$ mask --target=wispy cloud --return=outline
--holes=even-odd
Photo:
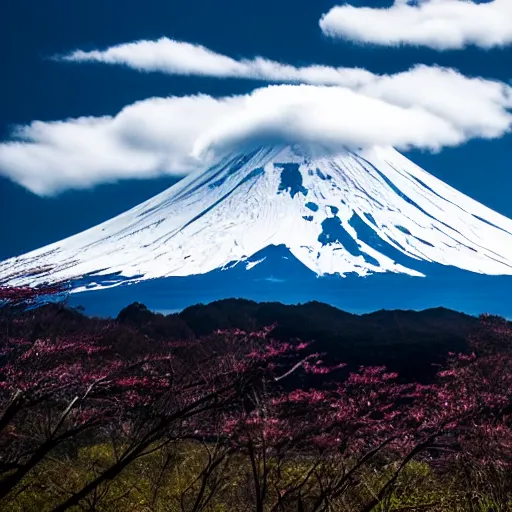
[[[208,165],[210,160],[243,144],[280,143],[314,143],[333,148],[390,145],[402,149],[414,147],[437,150],[445,146],[454,146],[476,137],[492,138],[501,136],[511,128],[512,88],[502,83],[476,78],[468,78],[453,70],[434,67],[418,66],[404,73],[380,76],[371,74],[351,86],[277,85],[260,88],[247,95],[217,98],[204,95],[148,99],[126,107],[115,116],[89,117],[52,122],[36,122],[17,128],[11,141],[0,144],[0,173],[38,194],[53,194],[67,188],[81,188],[126,178],[144,178],[165,174],[185,174]]]
[[[395,0],[394,5],[388,8],[355,7],[347,4],[333,8],[320,19],[320,27],[325,34],[358,42],[389,46],[404,45],[413,45],[424,46],[439,50],[461,49],[472,44],[487,49],[512,44],[512,0],[495,0],[485,3],[475,3],[471,0]]]
[[[297,67],[260,57],[239,60],[214,52],[203,46],[164,38],[154,41],[143,40],[114,46],[104,50],[97,50],[86,52],[78,50],[67,55],[54,57],[58,60],[73,62],[98,62],[108,64],[124,65],[140,71],[159,72],[176,75],[248,79],[272,82],[281,82],[353,86],[365,81],[373,74],[361,68],[337,68],[319,65]]]

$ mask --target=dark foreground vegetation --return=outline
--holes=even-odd
[[[512,327],[502,318],[487,316],[477,319],[442,309],[423,312],[383,312],[357,317],[317,303],[294,307],[232,300],[188,309],[178,315],[154,315],[137,303],[122,311],[116,320],[93,319],[58,304],[27,310],[40,294],[55,290],[0,289],[0,509],[8,511],[77,511],[194,512],[253,511],[258,512],[369,511],[512,511]]]

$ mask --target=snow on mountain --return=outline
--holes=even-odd
[[[146,202],[102,224],[64,240],[21,256],[0,263],[0,279],[11,284],[31,284],[77,278],[92,273],[99,275],[117,274],[138,281],[155,278],[201,274],[236,264],[245,266],[248,272],[264,260],[250,257],[268,247],[285,245],[294,257],[316,274],[366,275],[387,272],[421,276],[422,263],[430,262],[484,274],[512,274],[512,221],[466,196],[427,173],[392,148],[377,148],[355,152],[344,150],[331,155],[314,147],[268,147],[224,158],[214,166],[190,176]]]

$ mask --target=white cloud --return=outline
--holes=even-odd
[[[497,138],[510,131],[512,122],[512,88],[502,83],[478,78],[469,78],[452,69],[423,66],[417,66],[409,71],[392,75],[372,75],[365,83],[353,88],[308,86],[275,86],[257,90],[245,99],[243,105],[235,113],[220,120],[210,129],[202,133],[195,145],[196,153],[206,147],[220,147],[239,144],[245,140],[296,142],[354,146],[391,145],[399,149],[418,148],[438,150],[445,146],[459,145],[473,138]]]
[[[454,70],[418,66],[404,73],[380,76],[371,74],[351,87],[303,85],[275,85],[258,89],[247,95],[215,98],[206,95],[147,99],[126,107],[114,117],[90,117],[54,122],[34,122],[16,130],[13,141],[0,143],[0,173],[38,194],[52,194],[67,188],[89,187],[99,183],[128,178],[142,178],[165,174],[185,174],[204,166],[213,158],[242,144],[281,143],[312,143],[331,147],[389,145],[402,149],[414,147],[437,150],[445,146],[454,146],[476,137],[492,138],[501,136],[511,129],[512,88],[502,83],[464,76]]]
[[[361,68],[339,68],[317,65],[302,67],[296,67],[259,57],[252,59],[236,60],[224,55],[216,53],[203,46],[164,38],[154,41],[143,40],[111,47],[103,51],[97,50],[86,52],[78,50],[56,59],[73,62],[99,62],[109,64],[124,65],[140,71],[165,73],[175,75],[188,75],[229,78],[240,78],[262,80],[273,82],[282,82],[353,86],[365,81],[373,74]]]
[[[424,46],[439,50],[461,49],[469,45],[474,45],[487,49],[512,44],[512,0],[495,0],[485,3],[475,3],[471,0],[395,0],[393,6],[386,8],[356,7],[347,4],[333,8],[320,19],[320,26],[325,34],[358,42],[390,46],[403,45],[413,45]]]
[[[356,90],[362,94],[369,95],[402,107],[420,107],[450,123],[464,134],[464,141],[475,137],[492,138],[500,137],[510,129],[512,117],[510,111],[512,107],[512,87],[499,81],[493,81],[480,78],[470,78],[452,69],[419,65],[410,70],[392,75],[377,76]]]
[[[53,122],[34,121],[29,125],[17,128],[13,135],[15,140],[0,144],[0,172],[37,194],[43,195],[55,193],[68,188],[86,188],[102,182],[111,182],[121,179],[150,177],[165,174],[181,175],[192,171],[200,162],[189,154],[203,126],[210,126],[225,113],[231,100],[217,101],[207,95],[181,98],[154,98],[135,103],[125,108],[114,117],[86,117]]]
[[[225,117],[199,136],[194,147],[194,154],[200,156],[210,150],[221,152],[235,148],[249,140],[254,144],[283,143],[289,144],[298,143],[321,145],[334,149],[341,146],[357,147],[390,145],[400,148],[415,147],[437,149],[443,146],[460,144],[464,139],[464,133],[452,124],[420,107],[402,107],[355,92],[347,88],[305,85],[299,86],[284,85],[258,89],[244,99],[233,114]]]
[[[157,41],[141,41],[112,47],[104,51],[81,52],[77,50],[63,59],[74,61],[96,61],[113,64],[123,64],[139,70],[191,75],[239,78],[262,79],[275,82],[295,82],[322,85],[339,85],[397,105],[407,107],[416,106],[425,107],[428,111],[459,124],[464,124],[465,133],[469,136],[497,137],[507,129],[510,119],[506,110],[510,105],[510,88],[501,83],[480,79],[470,79],[453,70],[436,67],[418,66],[406,72],[393,75],[376,75],[361,68],[338,68],[315,65],[299,68],[261,58],[238,60],[213,52],[205,47],[163,38]],[[438,0],[431,0],[428,5],[437,4]],[[404,4],[403,0],[400,6],[417,10]],[[453,0],[442,0],[443,6]],[[470,100],[471,106],[466,108]],[[377,11],[388,12],[381,9]]]

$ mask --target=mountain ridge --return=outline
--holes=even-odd
[[[196,304],[180,312],[166,315],[152,312],[141,303],[133,303],[123,309],[112,319],[104,319],[87,316],[79,310],[61,303],[45,305],[35,310],[20,313],[19,321],[9,326],[10,334],[27,340],[71,336],[77,333],[92,332],[110,333],[120,345],[126,344],[136,349],[138,345],[133,338],[134,331],[155,342],[182,342],[211,334],[218,330],[243,330],[249,332],[271,327],[271,337],[280,341],[294,343],[300,340],[312,343],[308,351],[325,354],[321,357],[329,364],[346,363],[356,371],[360,365],[387,365],[391,371],[397,371],[406,379],[428,379],[433,377],[436,371],[435,363],[443,363],[448,352],[467,352],[469,336],[477,332],[483,326],[478,318],[444,308],[421,311],[379,311],[369,314],[353,314],[317,301],[296,305],[289,305],[276,302],[259,302],[242,299],[229,299],[207,304]],[[6,329],[8,318],[0,318],[0,328]]]

